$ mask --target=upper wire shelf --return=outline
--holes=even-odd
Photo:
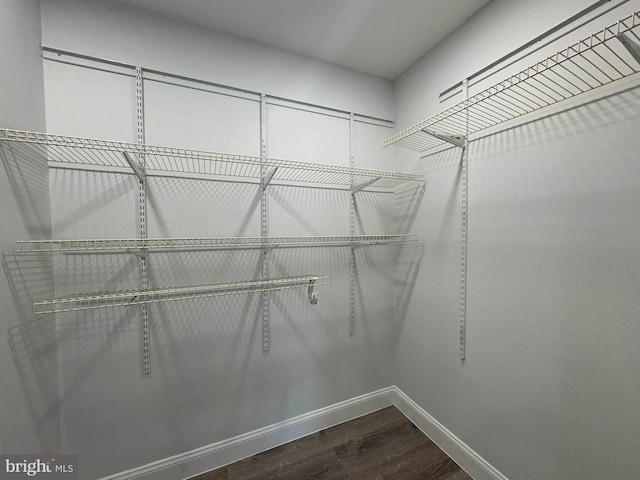
[[[47,158],[50,164],[71,167],[106,169],[131,169],[138,160],[144,158],[146,174],[176,174],[252,178],[263,182],[264,187],[271,181],[295,182],[347,186],[354,192],[370,187],[384,189],[391,189],[406,182],[424,182],[424,176],[386,171],[292,161],[254,156],[219,153],[160,146],[47,134],[43,133],[5,129],[0,129],[0,145],[8,142],[23,155],[29,156],[36,155],[40,158]]]
[[[78,294],[67,297],[40,301],[34,303],[34,314],[43,314],[135,305],[209,297],[281,290],[295,288],[308,288],[309,301],[313,304],[317,303],[317,294],[313,292],[313,288],[318,285],[325,285],[330,283],[330,276],[309,275],[305,276],[258,280],[190,286],[155,288],[150,289]]]
[[[640,71],[640,10],[630,15],[520,72],[385,140],[383,146],[397,145],[421,152],[440,146],[447,142],[455,144],[458,137],[475,133],[625,78]]]
[[[388,235],[349,235],[327,236],[282,236],[260,237],[211,237],[189,238],[103,239],[49,240],[29,240],[17,241],[18,248],[16,253],[41,253],[99,251],[160,250],[196,250],[242,248],[308,247],[323,246],[360,246],[404,242],[416,240],[416,234],[392,234]]]

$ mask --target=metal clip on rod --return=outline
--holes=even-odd
[[[315,280],[310,280],[309,283],[308,292],[308,296],[309,300],[312,305],[316,305],[318,301],[318,293],[314,291],[315,284]]]

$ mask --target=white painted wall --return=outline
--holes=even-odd
[[[113,2],[65,0],[42,1],[43,41],[44,46],[60,48],[105,58],[110,58],[152,69],[171,72],[277,96],[306,101],[385,118],[391,117],[393,112],[393,100],[387,80],[290,53],[252,41],[222,33],[218,33],[195,25],[161,17],[152,13],[125,5],[114,8]],[[91,30],[90,40],[85,34]]]
[[[3,451],[62,451],[80,454],[84,478],[95,478],[221,440],[394,383],[434,417],[511,479],[637,478],[639,441],[638,307],[638,163],[639,89],[632,89],[477,140],[471,145],[468,354],[465,365],[457,359],[459,248],[457,154],[450,152],[418,161],[412,153],[377,148],[389,132],[379,127],[356,125],[357,165],[385,169],[395,154],[398,169],[424,171],[430,179],[417,216],[406,218],[417,201],[412,191],[393,200],[374,193],[359,196],[358,232],[417,231],[427,246],[417,277],[413,278],[416,250],[404,252],[396,262],[407,269],[399,281],[398,330],[392,322],[390,278],[394,259],[385,248],[359,250],[358,332],[353,340],[347,336],[348,259],[346,250],[277,250],[273,255],[272,273],[286,275],[313,271],[332,274],[333,285],[322,288],[319,306],[310,308],[300,291],[275,294],[272,306],[273,353],[262,357],[258,298],[236,297],[153,306],[153,378],[140,378],[138,322],[134,310],[57,316],[54,343],[41,333],[55,330],[51,318],[32,324],[28,302],[51,295],[50,264],[41,261],[25,265],[8,258],[0,299],[2,305],[1,372],[0,447]],[[100,1],[50,0],[41,3],[43,44],[371,115],[393,117],[394,99],[388,82],[126,7],[115,8]],[[438,92],[589,4],[585,1],[495,0],[398,80],[396,87],[397,124],[401,129],[439,110]],[[255,154],[258,150],[258,104],[147,82],[147,142]],[[46,61],[45,66],[46,124],[49,132],[134,140],[133,79]],[[155,178],[150,183],[150,236],[253,235],[259,232],[256,186]],[[54,237],[128,237],[136,235],[136,183],[132,176],[56,170],[50,172],[51,212]],[[28,90],[30,95],[0,97],[2,126],[44,130],[37,4],[24,0],[1,3],[2,38],[13,45],[1,53],[13,69],[3,80],[12,91]],[[269,110],[269,152],[271,156],[346,164],[346,121],[271,106]],[[272,234],[331,234],[348,232],[346,192],[277,186],[271,192]],[[41,164],[23,176],[3,158],[2,252],[11,252],[16,239],[50,237],[47,175]],[[150,270],[151,284],[194,283],[258,275],[257,253],[201,253],[153,255]],[[126,255],[66,256],[54,258],[56,293],[131,287],[137,283],[137,259]],[[31,283],[16,285],[15,278],[29,278]]]
[[[83,478],[94,478],[128,469],[257,429],[392,384],[392,277],[392,253],[386,246],[358,250],[357,334],[349,338],[349,249],[278,249],[272,252],[271,275],[275,277],[314,273],[331,275],[332,284],[321,288],[318,306],[309,306],[304,289],[273,293],[271,307],[272,353],[263,357],[259,296],[242,296],[169,303],[150,307],[152,338],[152,378],[141,379],[138,322],[135,310],[114,309],[101,312],[58,315],[62,408],[62,449],[80,455]],[[313,103],[389,118],[393,116],[393,90],[389,82],[171,20],[113,3],[60,0],[42,2],[43,44]],[[145,131],[147,143],[255,155],[260,151],[258,102],[147,81],[145,85]],[[257,185],[153,177],[148,183],[149,236],[260,236],[260,197]],[[45,61],[46,127],[53,133],[134,141],[134,80],[130,77]],[[137,183],[134,176],[54,169],[50,175],[53,235],[62,238],[136,237]],[[268,155],[278,158],[343,165],[349,164],[349,125],[347,120],[272,105],[268,106]],[[328,235],[349,233],[348,191],[274,185],[269,188],[271,235]],[[150,257],[149,276],[152,287],[259,278],[261,272],[258,251],[155,253]],[[56,294],[137,287],[137,261],[133,255],[66,255],[55,259]],[[357,228],[360,233],[392,233],[392,195],[363,192],[358,198]],[[357,123],[355,134],[356,164],[363,167],[390,169],[393,152],[380,148],[388,129]]]
[[[452,150],[418,161],[414,152],[397,151],[400,168],[426,172],[429,184],[413,227],[427,245],[410,299],[401,307],[407,311],[399,326],[394,376],[400,389],[510,479],[634,479],[640,477],[640,415],[637,407],[640,396],[639,313],[640,259],[638,255],[640,187],[639,141],[640,91],[637,78],[624,92],[551,114],[470,143],[467,361],[463,365],[458,358],[458,320],[460,265],[459,153]],[[437,102],[437,93],[588,5],[588,0],[567,2],[495,0],[397,80],[397,125],[400,130],[443,109]],[[613,17],[620,17],[639,7],[638,1],[626,4]]]
[[[35,320],[32,315],[30,301],[52,295],[52,280],[51,263],[45,259],[13,256],[16,240],[49,238],[51,230],[49,207],[48,174],[44,159],[12,152],[3,145],[0,149],[0,250],[3,254],[3,273],[0,277],[0,417],[0,451],[11,453],[54,453],[58,451],[60,430],[58,407],[58,386],[55,325],[52,318]],[[3,93],[0,97],[0,125],[5,128],[43,130],[45,125],[42,62],[40,56],[40,14],[38,0],[8,0],[0,3],[0,62],[2,66],[1,80]]]

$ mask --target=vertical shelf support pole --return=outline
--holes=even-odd
[[[466,357],[466,331],[467,309],[467,247],[468,237],[467,233],[468,225],[468,153],[469,105],[467,105],[466,111],[464,144],[462,148],[461,171],[461,260],[460,264],[461,276],[460,299],[459,334],[459,355],[462,362]],[[465,93],[465,101],[468,102],[469,96],[468,79],[463,80],[463,86]]]
[[[268,211],[268,191],[267,186],[275,171],[270,171],[264,163],[261,168],[261,236],[263,240],[263,246],[261,254],[262,268],[262,279],[265,280],[269,279],[269,250],[264,243],[269,233],[268,222],[269,218]],[[262,325],[263,347],[263,355],[268,355],[270,351],[270,305],[268,292],[264,291],[262,294]],[[260,152],[261,158],[265,159],[268,155],[267,144],[267,108],[266,95],[262,94],[260,106]]]
[[[350,305],[349,322],[349,334],[352,338],[355,333],[355,318],[356,314],[355,299],[356,280],[355,261],[355,250],[353,244],[349,250],[350,260],[350,275],[349,298]],[[355,234],[355,193],[359,190],[354,190],[355,186],[355,179],[352,173],[351,184],[350,206],[349,217],[349,233],[352,238]],[[355,149],[354,140],[355,134],[354,129],[355,125],[353,112],[349,118],[349,164],[350,168],[355,168]]]
[[[139,179],[139,203],[138,207],[139,227],[139,236],[142,240],[147,238],[146,191],[146,164],[143,146],[145,141],[144,132],[144,103],[143,80],[143,71],[141,67],[136,67],[136,109],[137,143],[141,147],[138,154],[137,174]],[[150,352],[150,334],[148,312],[148,306],[144,303],[140,305],[141,310],[142,332],[141,343],[142,341],[142,369],[145,377],[149,377],[151,373]],[[141,288],[144,291],[148,289],[147,254],[147,250],[142,248],[140,258],[140,266]]]

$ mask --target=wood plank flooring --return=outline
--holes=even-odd
[[[392,406],[345,423],[335,426],[218,469],[193,477],[189,480],[412,480],[473,480],[465,472],[402,414],[399,410]]]

